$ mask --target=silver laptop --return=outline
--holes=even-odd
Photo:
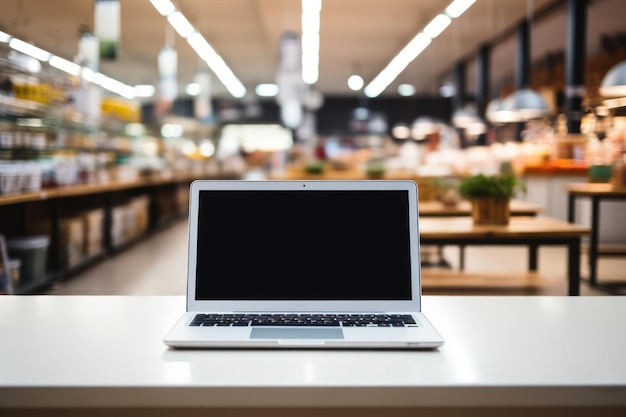
[[[422,312],[421,299],[417,185],[412,181],[203,181],[193,181],[190,192],[188,279],[186,312],[165,337],[164,341],[168,346],[182,348],[433,348],[443,345],[443,339]]]

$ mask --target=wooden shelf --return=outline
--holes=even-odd
[[[198,178],[197,175],[185,174],[162,177],[158,177],[142,178],[130,181],[113,181],[102,183],[81,184],[54,188],[47,188],[34,192],[28,192],[4,195],[0,195],[0,206],[61,198],[119,191],[136,188],[156,186],[185,182],[190,182]]]

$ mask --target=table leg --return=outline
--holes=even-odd
[[[568,246],[568,265],[567,269],[568,279],[568,294],[571,296],[576,296],[580,295],[580,238],[574,238],[569,241]]]
[[[572,194],[568,194],[568,222],[570,223],[574,223],[575,221],[575,202],[576,196]]]
[[[459,268],[462,272],[464,270],[465,262],[465,245],[461,245],[463,244],[459,245]]]
[[[590,232],[589,253],[589,280],[591,285],[596,285],[597,281],[597,270],[598,248],[599,220],[599,209],[600,199],[594,195],[592,198],[591,228]]]
[[[528,260],[529,264],[528,266],[528,270],[534,272],[538,270],[538,245],[536,244],[530,244],[528,245],[529,253]]]

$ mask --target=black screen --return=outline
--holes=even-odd
[[[199,201],[196,284],[196,300],[411,300],[408,191],[265,191],[200,191]]]

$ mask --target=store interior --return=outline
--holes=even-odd
[[[0,19],[0,294],[116,295],[182,295],[186,292],[188,186],[195,179],[230,180],[361,180],[410,179],[419,185],[420,219],[463,217],[474,227],[516,228],[520,221],[553,220],[580,239],[580,295],[626,295],[626,38],[626,2],[619,0],[506,0],[272,1],[78,1],[9,0]],[[497,295],[568,295],[568,247],[540,247],[535,261],[530,246],[469,245],[440,241],[421,247],[424,294]],[[505,222],[482,227],[472,216],[474,198],[463,191],[464,180],[477,176],[511,176],[518,181]]]

